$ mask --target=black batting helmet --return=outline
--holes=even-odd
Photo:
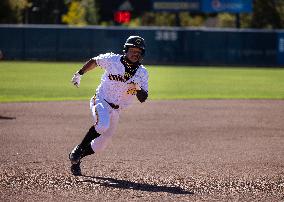
[[[125,54],[127,52],[129,47],[136,47],[141,49],[142,51],[142,55],[146,54],[145,53],[145,41],[142,37],[138,36],[129,36],[124,45],[124,46],[123,50]]]

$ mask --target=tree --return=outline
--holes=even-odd
[[[24,11],[29,5],[28,0],[1,0],[0,3],[0,23],[21,23],[23,20],[23,15]]]
[[[254,28],[274,28],[272,29],[282,28],[283,26],[283,24],[281,24],[281,18],[280,14],[277,9],[277,5],[275,0],[254,0],[254,11],[252,15],[251,23],[251,27]]]
[[[97,5],[97,1],[95,0],[85,0],[82,2],[84,7],[85,7],[86,11],[85,19],[88,24],[91,25],[97,25],[99,21],[98,12],[99,10]]]
[[[205,16],[200,14],[191,14],[187,12],[181,12],[180,14],[179,12],[180,24],[182,26],[193,26],[197,27],[198,26],[202,26],[205,21]]]
[[[96,1],[94,0],[80,0],[82,1],[76,0],[74,0],[70,2],[68,6],[68,12],[62,16],[62,21],[67,24],[73,25],[77,25],[98,24],[98,16],[97,14],[98,10],[96,6]]]
[[[62,21],[67,24],[74,25],[85,25],[87,24],[85,19],[85,15],[86,11],[84,7],[83,7],[79,1],[72,1],[68,7],[68,12],[64,15],[62,17]]]
[[[13,14],[11,6],[9,0],[4,0],[0,1],[0,23],[12,23],[16,21],[16,19],[14,15]]]
[[[218,22],[217,26],[220,27],[235,27],[235,15],[228,13],[222,13],[218,14]]]

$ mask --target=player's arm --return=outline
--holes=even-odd
[[[137,98],[141,103],[146,101],[146,100],[148,96],[148,92],[142,88],[140,86],[138,83],[131,82],[130,84],[129,82],[129,89],[127,91],[128,94],[136,95]]]
[[[88,71],[92,70],[93,69],[98,66],[96,60],[93,58],[91,59],[84,64],[81,69],[76,72],[73,76],[71,82],[77,87],[79,87],[81,78],[82,75]]]
[[[88,71],[89,71],[93,69],[98,66],[96,60],[93,58],[91,59],[84,64],[82,68],[77,72],[81,75],[82,75]]]
[[[138,87],[136,89],[136,96],[138,100],[142,103],[145,102],[148,97],[148,74],[145,70],[141,75],[140,73],[140,79],[138,79],[137,83]]]

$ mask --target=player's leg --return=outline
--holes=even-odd
[[[75,147],[70,153],[69,156],[69,158],[71,162],[71,170],[72,174],[76,176],[81,175],[81,169],[80,167],[81,159],[89,155],[94,154],[94,152],[91,146],[91,144],[86,142],[86,145],[83,145],[82,143],[76,146]],[[87,135],[85,136],[88,136],[88,132]],[[89,132],[91,130],[90,128]],[[85,137],[84,139],[86,139]],[[92,141],[91,139],[90,141]]]
[[[91,126],[91,127],[88,131],[83,139],[80,144],[75,146],[73,150],[70,152],[69,157],[70,160],[72,164],[77,164],[80,160],[83,157],[95,153],[90,151],[92,150],[89,149],[91,141],[96,138],[100,136],[100,134],[95,130],[95,126]]]
[[[104,100],[102,101],[99,99],[94,100],[93,97],[90,101],[90,107],[93,118],[93,124],[88,131],[80,144],[75,146],[73,150],[71,152],[69,156],[70,160],[72,164],[77,164],[83,156],[85,156],[89,155],[93,153],[90,149],[90,145],[91,141],[98,137],[102,134],[109,128],[110,122],[110,116],[109,114],[110,112],[108,107]]]
[[[81,175],[80,164],[80,160],[84,157],[88,155],[90,155],[94,153],[91,146],[91,141],[98,137],[107,130],[110,124],[109,109],[104,105],[108,105],[104,102],[100,102],[100,100],[96,98],[96,102],[94,99],[91,99],[90,104],[90,108],[93,116],[94,122],[94,123],[86,134],[82,141],[79,145],[76,145],[69,155],[69,158],[72,164],[71,169],[72,173],[75,175]],[[99,131],[101,132],[96,132]]]
[[[110,115],[110,121],[109,128],[100,136],[96,138],[91,142],[91,146],[94,152],[99,152],[105,149],[107,145],[111,139],[114,133],[118,123],[119,117],[119,112],[115,110],[111,110]]]

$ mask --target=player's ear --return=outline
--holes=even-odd
[[[124,54],[126,54],[128,50],[128,47],[126,46],[124,46],[123,51]]]

